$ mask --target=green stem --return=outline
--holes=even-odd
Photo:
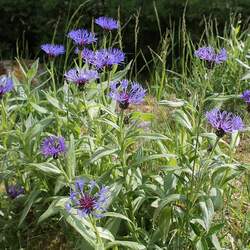
[[[52,86],[55,97],[56,95],[56,84],[55,79],[54,64],[54,60],[52,59],[50,59],[50,73],[52,81]]]

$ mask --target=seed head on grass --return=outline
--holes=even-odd
[[[135,82],[130,82],[127,80],[123,80],[119,82],[115,82],[111,83],[111,86],[110,97],[118,102],[121,109],[127,109],[130,103],[131,104],[139,104],[143,101],[146,94],[146,91],[139,83]]]
[[[95,181],[91,181],[87,183],[86,183],[82,180],[80,179],[75,181],[75,185],[74,189],[71,190],[69,198],[69,202],[66,203],[65,207],[68,212],[71,212],[72,208],[77,210],[78,215],[82,217],[85,217],[89,215],[92,215],[97,218],[101,218],[104,211],[106,211],[108,198],[109,189],[105,186],[99,187]]]
[[[51,44],[45,44],[41,45],[41,48],[48,56],[53,58],[59,56],[59,55],[63,55],[65,53],[65,49],[63,45]]]
[[[95,23],[101,27],[105,30],[111,30],[118,29],[118,24],[117,20],[114,19],[109,17],[101,16],[103,17],[100,17],[96,19],[95,18]]]
[[[5,93],[9,92],[13,89],[14,85],[13,87],[13,82],[11,78],[4,75],[5,76],[1,76],[0,79],[0,99],[2,98]]]
[[[65,141],[63,137],[52,136],[48,136],[50,137],[45,138],[43,142],[42,143],[41,150],[42,154],[46,157],[50,157],[50,156],[56,159],[61,155],[66,153],[66,146]]]
[[[208,122],[212,125],[212,127],[216,129],[216,132],[215,132],[218,137],[223,137],[226,133],[230,133],[243,130],[244,126],[242,119],[238,116],[230,112],[224,111],[222,111],[216,108],[215,108],[210,111],[206,113],[206,117]]]

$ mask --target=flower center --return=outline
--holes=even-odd
[[[128,94],[124,92],[124,93],[121,94],[122,99],[123,99],[119,104],[120,108],[123,109],[127,109],[129,105],[129,95]]]
[[[217,129],[218,130],[214,133],[219,137],[221,138],[225,135],[225,131],[221,128]]]
[[[90,196],[90,195],[85,193],[83,197],[81,197],[80,201],[79,199],[80,207],[82,210],[86,210],[87,213],[89,213],[94,209],[95,199],[95,198]]]

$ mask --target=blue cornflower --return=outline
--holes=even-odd
[[[98,50],[94,53],[94,57],[93,55],[90,55],[89,62],[89,63],[93,65],[98,69],[102,69],[105,67],[110,67],[113,65],[117,65],[124,61],[125,57],[125,55],[121,50],[114,48],[110,48],[108,49],[102,49]],[[92,56],[92,58],[90,57]]]
[[[94,51],[87,48],[83,48],[81,55],[83,60],[87,63],[90,64],[95,61],[95,53]]]
[[[75,183],[75,190],[71,190],[69,200],[70,201],[66,203],[65,207],[68,212],[70,212],[72,208],[77,210],[78,215],[84,217],[89,216],[87,215],[92,215],[98,218],[102,217],[102,212],[106,211],[109,191],[107,187],[105,187],[99,188],[99,187],[96,182],[92,181],[85,185],[85,181],[77,179]]]
[[[75,69],[71,69],[66,73],[64,75],[67,81],[72,82],[76,84],[80,87],[83,87],[86,83],[90,81],[95,80],[98,78],[98,72],[95,70],[90,70],[82,68],[81,69],[77,68],[73,68]]]
[[[243,130],[244,126],[242,119],[238,116],[230,112],[220,110],[216,108],[215,108],[208,112],[206,112],[206,117],[208,121],[216,130],[216,135],[219,137],[223,137],[225,133],[230,133]]]
[[[111,83],[111,88],[110,97],[115,100],[119,103],[120,108],[124,109],[128,108],[129,104],[139,104],[143,101],[146,94],[146,91],[139,83],[135,82],[131,82],[130,84],[128,80],[123,80],[119,82],[115,82]]]
[[[51,156],[55,159],[57,159],[59,155],[64,154],[66,153],[66,149],[65,140],[63,137],[52,136],[48,136],[50,137],[45,138],[43,142],[42,141],[41,151],[43,155],[47,157]]]
[[[246,90],[242,93],[241,98],[248,104],[250,104],[250,90]]]
[[[116,20],[112,18],[103,16],[98,18],[95,21],[95,23],[101,27],[106,30],[111,30],[116,29],[118,28],[118,24],[117,20]]]
[[[213,64],[220,64],[227,60],[227,53],[225,48],[222,48],[219,53],[216,53],[214,49],[214,48],[210,47],[202,47],[195,51],[194,54],[197,57],[206,62],[208,67],[211,68],[215,65]]]
[[[11,199],[14,199],[25,192],[23,187],[18,185],[10,185],[6,187],[8,188],[7,189],[6,191],[8,195]]]
[[[227,60],[227,52],[225,48],[222,48],[219,53],[216,54],[215,58],[215,62],[216,64],[220,64]]]
[[[250,114],[250,90],[246,90],[242,93],[241,98],[246,102],[247,106],[247,110]]]
[[[65,49],[63,45],[51,44],[43,44],[42,46],[41,44],[41,49],[50,57],[55,57],[61,55],[65,53]]]
[[[4,75],[5,76],[1,76],[0,79],[0,100],[4,94],[12,90],[14,86],[13,87],[13,82],[11,78]]]
[[[75,29],[77,30],[73,30],[68,33],[68,37],[73,40],[76,45],[82,47],[88,44],[90,44],[97,41],[97,38],[96,38],[94,33],[87,31],[89,30],[83,29]]]

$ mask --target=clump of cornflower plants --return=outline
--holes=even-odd
[[[11,78],[4,75],[5,76],[1,76],[0,79],[0,100],[3,96],[3,95],[12,90],[14,86],[13,87],[13,82]]]
[[[109,17],[101,16],[103,17],[100,17],[96,19],[95,18],[95,23],[105,30],[112,31],[110,30],[118,29],[119,26],[117,20],[114,19]]]
[[[130,104],[138,104],[142,103],[146,94],[146,90],[142,87],[142,85],[136,82],[129,82],[129,81],[125,79],[126,80],[122,80],[119,82],[112,82],[110,86],[110,97],[118,102],[120,108],[122,109],[126,109],[128,108]]]
[[[91,216],[98,218],[99,218],[103,217],[103,213],[106,211],[109,194],[109,189],[105,186],[99,187],[97,183],[94,181],[85,182],[84,180],[80,179],[79,179],[75,181],[75,186],[71,189],[69,199],[65,206],[67,211],[70,212],[74,212],[71,210],[77,211],[77,214],[82,217]]]
[[[50,57],[48,58],[53,58],[58,56],[61,55],[65,54],[65,47],[63,45],[57,44],[43,44],[42,46],[41,44],[41,49]]]
[[[41,150],[42,154],[46,157],[52,157],[55,159],[57,159],[60,155],[64,155],[65,154],[67,149],[66,147],[65,140],[63,137],[59,136],[60,137],[54,136],[50,136],[46,138],[45,138],[42,143]]]
[[[250,90],[246,90],[242,93],[241,97],[245,102],[247,105],[247,110],[250,114]]]
[[[198,49],[194,52],[194,55],[198,58],[202,60],[206,63],[207,68],[211,69],[212,67],[213,69],[214,65],[223,63],[224,62],[227,60],[227,52],[225,48],[223,48],[217,53],[216,53],[214,48],[209,46],[210,47],[202,47]]]
[[[6,190],[7,195],[12,199],[14,199],[21,195],[25,193],[25,191],[23,187],[17,184],[10,184],[12,185],[7,185]]]
[[[243,130],[244,126],[244,124],[240,116],[234,114],[230,112],[220,110],[216,108],[215,108],[210,111],[206,112],[206,117],[208,121],[212,126],[212,127],[216,129],[216,134],[219,138],[223,137],[226,133],[232,133],[234,132]]]

